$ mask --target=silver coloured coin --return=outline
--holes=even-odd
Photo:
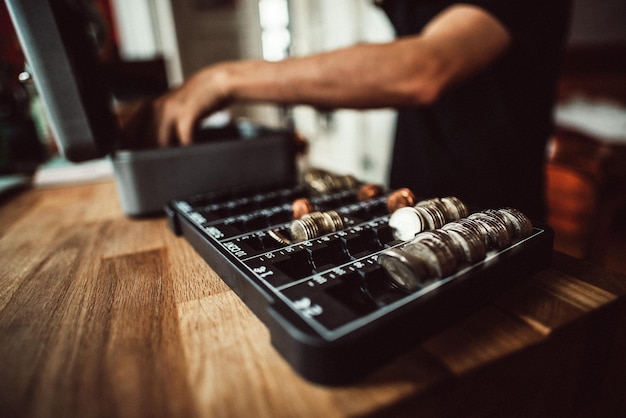
[[[303,176],[304,183],[319,194],[328,194],[337,191],[351,189],[357,187],[358,183],[357,179],[353,176],[349,175],[339,175],[319,169],[309,169]]]
[[[502,213],[498,210],[492,209],[486,209],[481,212],[489,215],[493,217],[497,217],[505,226],[511,240],[516,239],[517,231],[515,223],[511,218]]]
[[[463,259],[461,263],[473,264],[482,260],[486,257],[486,246],[483,237],[475,230],[457,222],[451,222],[444,226],[443,228],[462,250],[464,255]]]
[[[268,230],[268,235],[273,239],[279,243],[283,245],[290,245],[291,241],[284,235],[279,231],[277,230]]]
[[[440,199],[445,204],[452,216],[451,220],[456,220],[467,217],[469,215],[469,211],[467,207],[461,200],[456,197],[452,196],[448,196]]]
[[[431,230],[437,228],[439,223],[434,212],[427,207],[415,205],[414,208],[422,217],[424,221],[424,226],[423,230]]]
[[[498,217],[482,212],[469,215],[469,219],[474,220],[485,227],[489,241],[489,248],[492,249],[501,250],[511,245],[512,240],[503,221]]]
[[[411,254],[415,251],[414,246],[424,245],[430,249],[435,256],[436,261],[434,264],[436,271],[436,278],[441,278],[449,276],[456,270],[457,264],[457,260],[454,253],[447,243],[442,240],[441,237],[434,234],[430,234],[422,233],[415,237],[413,241],[403,247],[403,250]]]
[[[344,224],[343,219],[338,212],[333,210],[327,211],[322,213],[325,220],[325,232],[329,233],[338,231],[344,228]]]
[[[317,234],[316,236],[320,235],[324,233],[330,228],[327,224],[326,226],[327,220],[321,211],[315,211],[310,213],[303,215],[301,219],[310,220],[316,224],[317,228]]]
[[[309,217],[305,217],[293,221],[290,228],[291,237],[293,242],[299,242],[311,239],[315,237],[319,236],[320,231],[318,225],[313,218]]]
[[[388,224],[391,227],[394,238],[398,240],[407,241],[411,239],[425,228],[425,221],[421,213],[413,207],[404,207],[397,210],[390,216]]]
[[[433,221],[433,229],[441,228],[447,221],[447,217],[445,211],[445,207],[443,210],[438,206],[431,202],[431,204],[422,207],[426,210],[431,214]]]
[[[378,262],[387,272],[389,276],[390,282],[393,286],[407,292],[412,292],[422,287],[424,283],[433,278],[430,270],[423,259],[407,253],[399,249],[391,249],[383,251],[378,257]]]
[[[423,284],[427,284],[440,277],[441,271],[438,258],[434,251],[427,245],[422,242],[412,242],[411,245],[404,245],[400,250],[409,255],[421,261],[427,272],[420,277]]]
[[[354,176],[350,175],[344,175],[339,177],[340,190],[341,189],[343,190],[350,189],[357,187],[358,183],[358,181]]]
[[[522,212],[516,209],[512,208],[502,208],[497,211],[512,220],[517,232],[517,238],[522,239],[532,235],[533,231],[533,225],[529,218]]]
[[[330,233],[338,231],[344,228],[343,218],[335,211],[330,211],[324,212],[316,211],[304,215],[298,220],[293,221],[292,226],[292,237],[294,232],[299,239],[306,234],[306,238],[297,240],[311,239],[328,233]]]
[[[452,215],[449,211],[448,207],[438,198],[433,198],[419,201],[416,206],[426,207],[433,211],[437,219],[437,223],[442,225],[451,220]]]
[[[471,230],[478,234],[481,238],[486,249],[489,250],[491,238],[490,239],[489,234],[487,228],[482,224],[473,219],[467,218],[461,218],[456,222]]]
[[[414,240],[415,241],[422,240],[428,238],[439,241],[449,249],[452,253],[455,260],[456,265],[464,261],[465,257],[464,251],[458,244],[450,235],[447,230],[441,229],[436,229],[431,231],[425,231],[419,234]]]

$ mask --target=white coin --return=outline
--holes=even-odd
[[[420,213],[413,207],[404,207],[397,210],[390,216],[389,225],[392,229],[394,238],[398,240],[408,241],[424,229],[424,221]]]

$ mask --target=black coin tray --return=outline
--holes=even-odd
[[[378,254],[388,248],[403,245],[402,241],[395,241],[388,222],[386,195],[363,201],[357,201],[357,189],[339,191],[325,195],[313,195],[304,187],[295,185],[257,192],[212,193],[171,201],[166,208],[171,227],[176,234],[184,237],[269,329],[273,345],[298,373],[311,381],[324,384],[343,384],[357,380],[422,340],[487,303],[498,294],[547,266],[551,259],[553,234],[549,228],[535,226],[533,235],[497,252],[491,251],[485,259],[411,293],[401,291],[391,285],[386,272],[377,262]],[[288,236],[292,218],[292,201],[307,196],[318,210],[336,210],[344,219],[345,229],[306,241],[292,244],[281,243],[270,235],[270,230]]]

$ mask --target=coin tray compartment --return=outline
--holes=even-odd
[[[474,265],[465,266],[461,271],[408,293],[391,285],[386,272],[377,262],[378,255],[386,249],[401,246],[405,242],[394,240],[390,226],[385,195],[358,202],[356,189],[340,191],[325,195],[313,195],[303,186],[291,186],[258,192],[198,195],[170,202],[166,209],[171,227],[177,235],[183,236],[269,329],[273,345],[298,373],[312,381],[325,384],[342,384],[359,379],[433,333],[483,306],[498,294],[548,265],[552,249],[553,234],[549,228],[535,226],[533,235],[502,250],[489,253],[486,259]],[[270,235],[270,230],[289,237],[293,200],[308,197],[318,210],[336,210],[344,220],[344,229],[303,242],[284,244]]]

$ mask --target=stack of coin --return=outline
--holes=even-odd
[[[489,249],[501,250],[511,245],[512,241],[512,237],[510,234],[505,222],[498,216],[493,213],[483,212],[479,212],[469,216],[469,219],[477,222],[485,235],[486,241]]]
[[[314,218],[306,216],[292,222],[290,229],[291,237],[291,242],[298,242],[307,240],[320,235],[320,228],[318,224]]]
[[[358,184],[358,182],[354,176],[348,175],[336,175],[320,169],[309,169],[304,175],[304,181],[307,186],[320,194],[328,194],[337,191],[355,188]]]
[[[403,248],[407,252],[412,253],[415,246],[420,245],[426,246],[434,255],[435,262],[433,266],[435,270],[435,278],[440,278],[448,276],[455,272],[461,258],[457,255],[460,251],[456,244],[446,232],[441,230],[435,230],[426,232],[415,237],[415,239]]]
[[[443,204],[448,212],[450,219],[456,220],[467,217],[469,215],[469,211],[467,207],[461,200],[456,197],[452,196],[440,198],[440,200]]]
[[[500,214],[506,219],[508,219],[512,222],[513,226],[514,234],[514,239],[522,239],[527,237],[531,235],[533,231],[533,226],[531,221],[525,214],[518,210],[513,208],[503,208],[496,211]]]
[[[475,220],[467,218],[463,218],[455,222],[459,224],[464,228],[476,234],[481,240],[486,250],[488,250],[490,246],[490,239],[488,231],[485,226]]]
[[[462,201],[455,197],[446,197],[441,199],[437,198],[423,200],[412,206],[401,207],[393,212],[389,219],[389,226],[391,227],[395,239],[406,241],[411,239],[421,232],[440,228],[447,223],[453,221],[457,220],[467,215],[468,211],[467,207]]]
[[[532,222],[521,212],[511,208],[503,209],[482,211],[457,220],[446,223],[443,227],[419,233],[402,246],[384,251],[378,256],[378,261],[388,273],[392,285],[405,291],[412,292],[431,282],[448,276],[458,271],[460,267],[473,264],[484,259],[490,250],[501,250],[532,234]],[[422,217],[410,218],[409,214],[419,214],[419,204],[412,208],[401,208],[404,214],[400,220],[419,219],[416,223],[407,222],[414,230],[417,222],[425,224]]]
[[[432,240],[441,242],[449,249],[454,260],[455,265],[461,264],[465,259],[465,253],[462,247],[457,240],[448,231],[441,229],[431,231],[427,231],[415,237],[414,241]]]
[[[378,262],[388,273],[392,285],[404,291],[411,292],[438,279],[454,274],[462,264],[466,264],[465,250],[457,239],[446,231],[440,230],[424,232],[415,237],[415,239],[401,247],[383,251],[378,258]],[[467,248],[472,244],[463,243]]]
[[[344,228],[344,222],[342,217],[335,211],[331,210],[331,211],[322,212],[316,211],[304,215],[299,219],[293,221],[290,228],[291,236],[293,242],[299,242],[311,239],[326,234],[338,231]]]
[[[418,289],[429,280],[436,276],[436,272],[433,266],[436,262],[435,257],[429,249],[425,245],[422,244],[414,246],[412,254],[401,249],[389,249],[379,255],[378,259],[378,263],[386,270],[390,277],[393,286],[407,292],[411,292]]]
[[[486,256],[487,249],[485,241],[478,228],[474,228],[467,224],[464,225],[458,222],[452,222],[447,224],[442,228],[456,244],[456,245],[461,251],[461,264],[473,264],[485,258]]]

